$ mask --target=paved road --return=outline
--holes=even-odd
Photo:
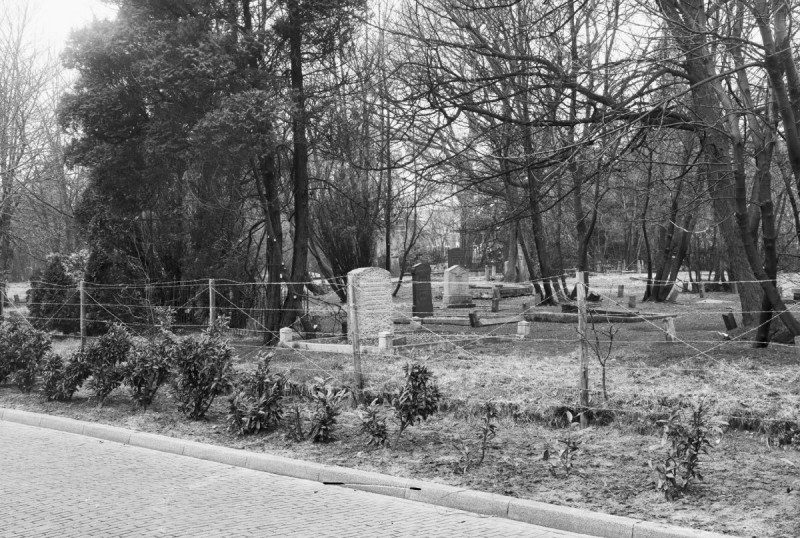
[[[188,537],[209,536],[321,536],[365,538],[383,536],[576,538],[584,536],[456,510],[220,464],[67,433],[0,421],[0,537],[184,536]]]

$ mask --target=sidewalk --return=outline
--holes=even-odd
[[[0,536],[448,536],[514,536],[579,538],[589,536],[648,538],[710,537],[719,535],[460,489],[435,484],[208,445],[58,417],[0,408]]]

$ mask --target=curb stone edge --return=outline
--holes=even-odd
[[[489,516],[501,517],[563,531],[584,534],[600,538],[729,538],[733,536],[614,515],[460,488],[452,486],[342,467],[235,449],[58,416],[0,407],[0,420],[76,434],[162,452],[175,454],[278,475],[302,479],[456,509]]]

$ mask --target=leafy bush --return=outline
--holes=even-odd
[[[684,415],[685,403],[673,410],[668,418],[657,422],[663,426],[663,435],[661,445],[667,448],[664,460],[656,464],[651,461],[650,466],[655,470],[656,476],[654,480],[657,490],[663,492],[667,500],[675,500],[685,493],[693,479],[704,480],[698,469],[701,463],[700,456],[707,454],[712,445],[712,436],[721,436],[723,432],[722,427],[726,423],[708,418],[708,411],[702,401],[692,407],[691,416],[687,422]]]
[[[287,426],[287,430],[286,438],[293,441],[298,442],[304,441],[306,438],[303,425],[303,420],[299,408],[296,404],[292,409],[291,414]]]
[[[217,330],[208,330],[199,339],[191,338],[176,340],[169,350],[170,361],[172,372],[172,385],[179,403],[180,410],[189,418],[195,420],[203,418],[217,396],[229,392],[232,385],[233,373],[232,367],[233,351]]]
[[[156,345],[146,341],[135,341],[128,353],[127,363],[124,372],[124,383],[131,388],[133,398],[137,405],[145,409],[152,403],[160,387],[167,381],[170,372],[169,351],[173,345],[173,337],[165,336],[161,343]]]
[[[85,381],[90,374],[88,366],[80,360],[80,354],[78,354],[65,364],[60,356],[52,354],[46,360],[42,368],[42,389],[45,396],[48,400],[63,401],[69,401]]]
[[[132,345],[132,337],[125,327],[119,324],[113,324],[109,331],[90,344],[84,351],[77,354],[77,361],[85,364],[91,376],[88,385],[99,408],[103,404],[108,395],[115,389],[120,386],[125,378],[127,357]]]
[[[26,393],[30,393],[35,385],[37,375],[40,366],[34,362],[29,362],[25,368],[19,369],[12,373],[10,377],[11,381],[18,387],[21,392]]]
[[[41,365],[50,352],[51,344],[49,337],[44,332],[36,330],[25,319],[13,317],[0,324],[0,382],[10,376],[12,381],[19,387],[21,391],[26,393],[32,390]]]
[[[44,330],[57,330],[65,333],[78,332],[80,328],[79,314],[80,302],[76,281],[68,274],[64,262],[59,254],[48,256],[47,264],[43,272],[32,279],[28,308],[31,321],[35,327]]]
[[[392,406],[400,423],[397,438],[398,442],[403,433],[408,427],[428,418],[437,412],[441,394],[438,387],[433,378],[433,374],[423,365],[416,363],[408,363],[403,368],[405,375],[404,383],[392,400]]]
[[[335,440],[333,433],[334,427],[337,422],[337,418],[340,413],[340,405],[342,401],[350,392],[346,389],[341,389],[337,390],[329,386],[315,386],[312,390],[312,394],[311,398],[315,405],[315,410],[311,418],[311,427],[309,435],[313,442],[326,443]]]
[[[256,370],[250,374],[246,374],[235,388],[233,394],[229,399],[229,412],[226,418],[229,430],[241,435],[253,434],[266,431],[275,426],[282,420],[283,414],[282,402],[287,378],[283,375],[270,373],[269,367],[273,354],[263,356]]]
[[[360,433],[368,435],[367,446],[386,446],[388,442],[388,432],[386,420],[381,411],[383,406],[379,405],[379,401],[376,397],[370,404],[359,411],[359,416],[361,423]]]

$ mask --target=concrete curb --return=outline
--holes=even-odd
[[[491,516],[502,517],[559,530],[606,538],[730,538],[731,536],[589,511],[585,510],[458,488],[451,486],[397,477],[371,472],[222,447],[94,423],[0,407],[0,420],[66,432],[158,451],[186,456],[244,468],[396,497]]]

